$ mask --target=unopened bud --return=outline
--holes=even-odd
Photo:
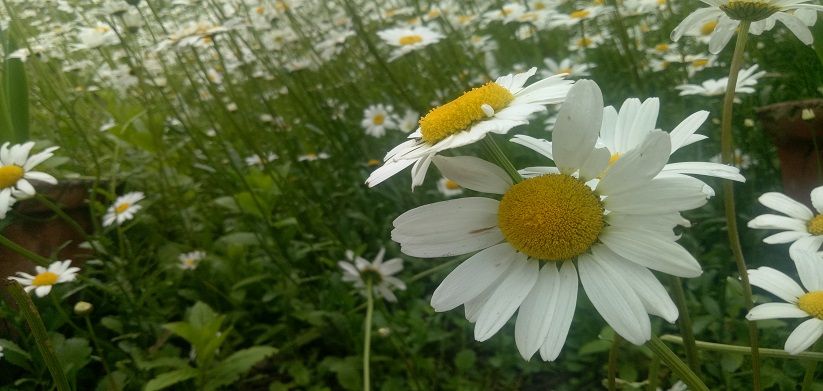
[[[803,109],[801,113],[801,118],[804,120],[809,121],[815,118],[815,114],[813,109]]]
[[[79,316],[86,316],[90,315],[93,310],[93,305],[90,303],[84,301],[80,301],[75,304],[74,309],[74,313]]]

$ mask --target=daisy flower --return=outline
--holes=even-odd
[[[542,71],[541,75],[548,77],[552,75],[563,74],[568,74],[569,77],[580,77],[589,76],[589,69],[594,67],[595,65],[591,63],[584,63],[578,62],[569,58],[565,58],[558,63],[554,59],[546,57],[543,61],[547,68],[547,71]]]
[[[206,252],[198,250],[187,253],[180,254],[178,257],[179,262],[177,266],[182,270],[191,270],[195,269],[198,265],[206,256]]]
[[[349,250],[345,251],[348,262],[339,260],[338,264],[343,271],[342,281],[352,283],[360,292],[365,291],[366,287],[366,283],[363,279],[372,279],[372,287],[374,294],[382,297],[388,301],[393,302],[397,301],[397,297],[393,294],[392,289],[406,290],[406,286],[402,281],[393,276],[403,270],[402,258],[394,258],[389,260],[384,263],[385,248],[381,248],[374,260],[370,262],[361,257],[355,255],[353,251]]]
[[[263,167],[266,163],[271,162],[278,159],[280,157],[271,151],[263,156],[256,154],[249,156],[244,159],[248,167],[249,166],[254,166]]]
[[[115,201],[108,209],[105,215],[102,223],[104,227],[109,226],[115,223],[119,225],[128,220],[133,219],[135,213],[143,207],[140,205],[135,204],[145,198],[144,193],[140,192],[131,192],[118,197]]]
[[[796,327],[785,342],[784,349],[789,354],[797,354],[809,348],[823,333],[823,260],[816,252],[794,251],[789,253],[797,266],[799,276],[805,290],[792,279],[780,271],[767,267],[761,267],[755,270],[748,270],[750,283],[763,289],[782,299],[786,303],[767,303],[756,306],[750,310],[746,317],[750,321],[785,318],[799,318],[812,317]]]
[[[473,143],[482,139],[489,133],[505,134],[513,127],[528,123],[529,116],[534,113],[546,110],[545,104],[561,103],[573,82],[563,79],[565,75],[558,75],[543,79],[524,88],[527,79],[536,74],[536,67],[524,73],[510,74],[465,93],[457,99],[431,110],[428,114],[420,119],[418,129],[409,135],[409,140],[399,145],[387,153],[384,159],[385,164],[370,174],[366,182],[371,187],[377,185],[412,164],[412,189],[422,183],[432,159],[439,152]]]
[[[20,277],[7,277],[10,279],[18,282],[24,286],[24,289],[27,293],[33,290],[38,297],[45,297],[51,290],[53,285],[60,283],[74,281],[77,273],[80,269],[76,267],[70,267],[71,260],[57,261],[51,264],[46,268],[40,266],[36,266],[36,276],[21,272],[16,272]]]
[[[35,189],[29,181],[38,181],[57,185],[57,180],[51,175],[31,169],[53,156],[53,152],[59,147],[50,147],[39,153],[29,156],[35,142],[14,145],[9,148],[10,143],[6,142],[0,148],[0,219],[5,218],[9,209],[18,199],[31,197],[35,195]]]
[[[391,28],[383,30],[377,32],[378,36],[385,42],[390,45],[396,47],[390,55],[388,61],[392,61],[406,54],[423,48],[439,41],[446,37],[441,33],[424,26],[417,26],[408,28]]]
[[[664,288],[649,269],[682,277],[695,277],[701,274],[700,264],[678,243],[672,229],[680,220],[678,212],[703,205],[707,198],[704,183],[687,176],[656,178],[667,161],[671,148],[670,136],[661,131],[650,132],[639,145],[609,167],[609,152],[595,146],[602,119],[603,101],[596,83],[584,80],[574,85],[561,109],[553,135],[557,173],[529,178],[515,184],[499,166],[474,157],[434,157],[434,162],[443,174],[466,189],[502,195],[502,200],[474,196],[422,206],[402,214],[393,223],[392,239],[400,243],[403,253],[424,258],[452,256],[477,252],[451,272],[435,291],[430,302],[438,313],[464,305],[467,319],[475,324],[475,340],[485,341],[502,328],[516,311],[515,342],[522,356],[527,360],[538,351],[547,362],[557,358],[570,328],[576,302],[579,279],[595,308],[615,331],[633,344],[642,344],[651,338],[650,313],[674,322],[679,312]],[[586,183],[602,175],[594,190]]]
[[[409,133],[417,129],[418,125],[418,121],[420,117],[419,113],[413,110],[407,109],[402,117],[398,120],[398,129],[404,133]]]
[[[392,106],[388,106],[381,104],[374,104],[376,105],[371,105],[364,110],[363,118],[361,124],[367,135],[378,138],[384,136],[387,129],[394,129],[398,127],[394,119],[393,110]]]
[[[304,161],[311,161],[322,160],[330,158],[329,154],[325,152],[320,152],[318,153],[309,153],[298,156],[297,160],[301,162]]]
[[[459,195],[463,192],[462,188],[456,183],[447,178],[443,177],[438,180],[437,185],[438,190],[443,196],[447,197],[451,197]]]
[[[725,94],[728,82],[728,76],[717,80],[712,79],[704,81],[701,85],[685,84],[676,86],[675,89],[680,91],[679,96],[691,95],[714,96],[720,96]],[[735,94],[750,94],[755,92],[754,86],[756,86],[760,78],[766,74],[766,71],[757,72],[759,68],[757,64],[751,67],[740,71],[735,89]],[[735,102],[740,103],[739,99],[735,97]]]
[[[823,11],[823,5],[807,4],[810,0],[699,0],[711,7],[698,9],[684,19],[672,32],[671,39],[676,42],[686,31],[694,29],[698,25],[705,27],[705,22],[717,19],[717,23],[711,33],[709,43],[709,51],[714,54],[718,53],[724,48],[736,31],[741,20],[751,21],[750,32],[757,35],[774,27],[776,21],[782,22],[803,44],[810,45],[813,41],[813,36],[803,20],[794,15],[794,11],[805,10]]]
[[[783,231],[767,237],[763,241],[770,244],[792,243],[790,249],[807,249],[811,251],[817,251],[823,243],[823,203],[823,185],[812,190],[810,196],[812,203],[817,213],[813,213],[808,207],[796,201],[781,193],[771,192],[761,195],[758,199],[761,204],[785,215],[765,214],[756,217],[748,223],[748,228],[761,229],[775,229]]]

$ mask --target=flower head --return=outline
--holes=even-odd
[[[481,197],[461,198],[423,206],[404,213],[393,222],[392,239],[400,243],[403,253],[419,257],[444,257],[478,252],[458,266],[433,293],[431,305],[438,311],[447,311],[464,304],[467,319],[475,324],[475,338],[482,342],[498,332],[518,310],[514,339],[522,356],[528,360],[537,350],[545,361],[556,360],[568,334],[577,298],[578,278],[596,309],[621,336],[638,345],[651,338],[650,313],[672,322],[678,317],[677,308],[649,269],[683,277],[694,277],[702,274],[698,262],[677,243],[672,228],[683,221],[678,212],[705,204],[707,197],[706,184],[685,175],[658,177],[671,151],[671,137],[658,130],[645,135],[642,141],[610,166],[609,150],[595,147],[602,120],[603,98],[595,82],[581,81],[574,85],[560,111],[553,135],[554,170],[516,183],[498,166],[475,157],[435,157],[433,161],[447,178],[470,190],[503,195],[501,200]]]
[[[80,269],[76,267],[70,267],[71,260],[57,261],[51,264],[46,268],[40,266],[36,266],[36,274],[32,275],[21,272],[16,272],[20,277],[7,277],[16,281],[23,285],[26,292],[31,292],[33,289],[38,297],[45,297],[51,290],[53,285],[60,283],[74,281],[77,273]]]
[[[392,106],[388,106],[381,104],[375,104],[377,105],[372,105],[365,109],[361,124],[367,135],[374,137],[382,137],[385,133],[387,129],[394,129],[398,127],[395,121]]]
[[[374,260],[370,262],[354,254],[351,250],[346,250],[346,257],[348,261],[339,261],[338,264],[343,271],[343,281],[352,283],[358,290],[365,291],[367,286],[365,280],[371,279],[372,283],[373,292],[377,295],[381,296],[388,301],[393,302],[398,300],[391,290],[394,288],[402,290],[406,289],[405,284],[393,275],[403,270],[402,258],[394,258],[389,260],[384,263],[385,248],[381,248]]]
[[[119,225],[128,220],[133,219],[135,213],[139,211],[142,207],[136,203],[146,198],[142,192],[131,192],[118,197],[112,205],[108,208],[107,212],[104,216],[103,223],[104,227],[109,226],[115,223]]]
[[[823,185],[812,190],[810,197],[813,205],[817,213],[813,213],[808,207],[796,201],[781,193],[773,192],[765,193],[758,198],[761,204],[785,215],[765,214],[756,217],[748,223],[748,227],[756,229],[775,229],[783,231],[767,237],[762,241],[769,244],[792,243],[791,248],[798,249],[805,249],[811,251],[817,251],[823,243]]]
[[[29,181],[34,180],[56,185],[57,181],[53,176],[42,172],[32,171],[34,167],[53,156],[53,152],[59,147],[50,147],[39,153],[29,156],[35,142],[14,145],[9,148],[9,143],[5,142],[0,148],[0,219],[5,217],[10,207],[15,203],[17,199],[35,196],[36,190]]]
[[[388,44],[397,48],[389,56],[389,61],[393,61],[402,56],[413,51],[418,50],[435,43],[446,37],[443,34],[430,28],[423,26],[417,26],[409,28],[390,28],[377,32],[378,36]]]
[[[528,123],[528,118],[533,113],[546,110],[545,105],[562,102],[573,82],[564,79],[562,74],[543,79],[524,88],[527,79],[536,74],[536,67],[524,73],[506,75],[466,93],[455,100],[433,109],[419,120],[419,128],[409,135],[410,139],[389,151],[384,159],[385,163],[371,174],[366,182],[370,186],[375,186],[412,164],[412,188],[422,184],[427,170],[434,156],[442,151],[467,145],[483,139],[488,133],[506,134],[513,127]]]
[[[179,269],[186,270],[191,270],[195,269],[198,265],[206,256],[206,252],[198,250],[187,253],[180,254],[178,257],[179,264],[177,265]]]

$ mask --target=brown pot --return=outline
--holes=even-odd
[[[756,109],[757,116],[777,148],[785,194],[790,197],[811,207],[810,193],[814,188],[823,185],[818,168],[819,162],[823,162],[821,151],[823,147],[823,99],[811,99],[807,100],[784,102],[761,107]],[[815,116],[814,120],[809,121],[803,120],[801,116],[803,109],[813,109]],[[814,147],[814,137],[818,145],[818,152]]]

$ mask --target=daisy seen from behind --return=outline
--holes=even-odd
[[[9,209],[18,199],[32,197],[36,192],[30,181],[38,181],[57,185],[57,180],[51,175],[31,169],[53,156],[53,152],[59,147],[50,147],[37,154],[29,155],[35,143],[29,142],[22,144],[17,144],[9,147],[10,143],[6,142],[0,148],[0,219],[5,218]]]
[[[816,252],[823,244],[823,185],[812,190],[810,197],[816,213],[801,203],[781,193],[771,192],[762,195],[757,199],[763,205],[775,211],[782,213],[784,215],[768,214],[760,215],[749,221],[748,227],[755,229],[773,229],[782,231],[767,237],[762,240],[770,244],[792,243],[790,249],[805,249]]]
[[[526,72],[507,75],[465,93],[457,99],[433,109],[426,115],[420,119],[418,129],[409,135],[409,140],[399,145],[387,153],[384,159],[384,165],[373,172],[365,182],[371,187],[379,184],[407,167],[412,166],[412,188],[422,184],[427,170],[434,156],[439,152],[471,144],[482,139],[489,133],[506,134],[512,127],[527,124],[530,114],[546,110],[545,105],[561,103],[572,85],[572,81],[564,80],[564,75],[556,75],[543,79],[524,87],[527,80],[537,72],[535,67]]]
[[[116,223],[117,225],[121,225],[125,221],[133,219],[135,214],[143,207],[136,203],[146,198],[143,192],[131,192],[118,197],[115,201],[108,209],[103,219],[103,226],[106,227]]]
[[[391,289],[405,290],[406,286],[401,280],[393,276],[403,270],[402,258],[394,258],[384,262],[385,248],[381,248],[374,260],[370,262],[363,258],[355,255],[353,251],[349,250],[346,251],[346,257],[348,261],[339,261],[338,264],[343,272],[343,281],[353,284],[355,288],[365,294],[367,280],[371,279],[373,293],[391,302],[398,301]]]
[[[709,39],[709,51],[714,54],[719,53],[726,45],[736,32],[741,20],[751,22],[749,33],[757,35],[774,27],[777,20],[783,23],[803,44],[810,45],[813,41],[813,37],[804,20],[794,14],[797,10],[823,11],[823,5],[809,4],[809,0],[699,0],[711,7],[698,9],[686,17],[672,32],[671,39],[675,42],[688,31],[698,26],[704,26],[707,21],[717,20]]]
[[[403,253],[422,258],[454,256],[479,251],[454,269],[433,293],[431,304],[438,313],[464,305],[467,319],[475,324],[475,339],[484,342],[500,330],[518,309],[514,340],[522,356],[527,360],[538,351],[544,361],[557,359],[569,331],[575,307],[579,280],[596,309],[616,332],[632,343],[643,344],[651,338],[650,313],[672,322],[678,317],[677,308],[650,269],[682,277],[697,277],[702,271],[694,257],[678,244],[672,230],[682,220],[677,212],[704,205],[707,198],[705,184],[688,176],[655,178],[666,163],[671,149],[670,137],[661,131],[652,132],[638,145],[609,167],[609,151],[595,146],[601,124],[603,105],[600,90],[594,82],[583,80],[574,85],[560,111],[553,135],[556,172],[523,180],[515,184],[500,167],[475,157],[434,157],[434,162],[444,175],[466,189],[502,195],[502,199],[468,197],[421,206],[404,213],[393,222],[392,239],[400,243]],[[602,175],[594,190],[586,183]]]
[[[32,275],[22,272],[17,272],[18,276],[7,277],[10,279],[19,282],[27,293],[33,291],[39,297],[43,297],[49,294],[54,284],[75,281],[77,272],[81,269],[77,267],[70,267],[71,260],[64,261],[57,261],[51,264],[46,268],[39,266],[35,266],[36,274]]]
[[[751,309],[745,317],[751,321],[769,319],[792,318],[801,318],[812,317],[796,327],[785,342],[784,349],[787,353],[794,355],[806,350],[823,335],[823,260],[817,252],[805,251],[790,251],[790,255],[796,266],[803,287],[796,283],[792,278],[777,270],[767,267],[761,267],[757,269],[748,271],[750,283],[763,289],[785,301],[784,303],[766,303],[758,305]]]

